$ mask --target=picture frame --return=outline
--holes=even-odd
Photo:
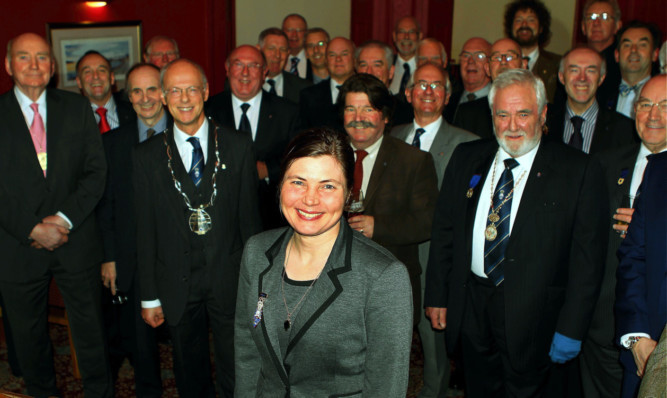
[[[117,87],[122,88],[125,84],[125,76],[130,67],[141,60],[142,32],[141,21],[114,21],[116,22],[92,23],[47,23],[47,35],[52,48],[56,66],[55,76],[58,88],[76,92],[80,91],[76,82],[76,64],[79,58],[90,50],[98,51],[106,57],[111,62],[111,68],[114,73]]]

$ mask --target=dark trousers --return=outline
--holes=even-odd
[[[30,280],[21,282],[0,281],[0,286],[20,366],[29,395],[37,397],[60,395],[57,389],[54,370],[52,345],[48,335],[47,314],[48,288],[52,274],[63,297],[74,343],[86,397],[113,397],[113,386],[108,362],[108,352],[104,332],[100,301],[100,271],[98,266],[92,266],[86,270],[75,272],[67,272],[49,255],[45,255],[46,261],[50,261],[49,269],[45,274]]]
[[[13,375],[19,377],[21,376],[20,368],[18,364],[18,360],[14,346],[14,340],[11,333],[7,316],[4,308],[3,299],[0,293],[0,310],[3,310],[2,322],[7,348],[8,362],[11,369]]]
[[[621,383],[623,375],[623,370],[619,361],[619,349],[610,345],[602,345],[598,344],[589,338],[583,342],[581,356],[580,354],[581,377],[583,388],[583,394],[585,398],[621,398]]]
[[[467,304],[461,329],[461,340],[466,386],[466,398],[542,397],[545,392],[550,366],[535,369],[525,372],[518,372],[511,365],[507,348],[504,309],[504,288],[502,284],[497,288],[488,280],[471,275],[468,285]]]

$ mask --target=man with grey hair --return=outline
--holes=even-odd
[[[308,28],[305,18],[299,14],[293,13],[286,16],[283,20],[282,29],[288,38],[289,52],[289,59],[284,68],[284,70],[297,76],[303,78],[307,78],[307,72],[310,67],[304,47],[305,43],[305,38]]]
[[[177,42],[173,39],[169,37],[161,35],[159,35],[152,38],[146,43],[143,57],[145,62],[153,64],[159,68],[161,68],[173,60],[180,58],[180,54]]]
[[[468,397],[513,396],[541,396],[554,363],[566,363],[578,354],[596,302],[605,252],[606,210],[602,172],[598,165],[585,155],[560,143],[541,140],[546,114],[546,94],[543,82],[525,69],[512,69],[499,74],[492,84],[489,96],[496,140],[480,140],[459,145],[450,159],[435,213],[426,281],[425,306],[434,328],[445,330],[447,346],[451,353],[461,344]]]
[[[409,78],[416,68],[416,56],[417,44],[422,38],[422,34],[420,25],[416,18],[411,16],[406,16],[401,18],[396,22],[392,36],[395,45],[397,50],[397,55],[395,59],[395,74],[390,86],[390,91],[394,94],[403,93]]]
[[[417,67],[420,67],[424,64],[429,62],[441,67],[441,68],[446,69],[448,64],[447,54],[444,46],[441,42],[433,38],[425,38],[419,42],[417,49]]]

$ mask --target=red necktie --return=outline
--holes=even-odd
[[[46,175],[46,168],[47,164],[46,159],[46,137],[45,128],[42,117],[38,111],[38,104],[33,102],[30,106],[34,112],[34,117],[30,128],[30,132],[37,156],[45,177]]]
[[[100,116],[100,120],[98,125],[100,130],[101,134],[103,134],[111,130],[110,126],[106,118],[107,109],[103,107],[99,107],[96,109],[96,113]]]
[[[356,159],[354,173],[354,181],[352,193],[353,197],[358,197],[358,193],[360,192],[362,184],[363,178],[363,165],[362,160],[369,154],[364,150],[356,150]]]

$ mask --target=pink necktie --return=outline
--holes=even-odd
[[[43,120],[38,110],[38,104],[33,102],[30,106],[34,112],[34,117],[30,129],[31,136],[39,162],[45,177],[46,175],[46,135]]]

